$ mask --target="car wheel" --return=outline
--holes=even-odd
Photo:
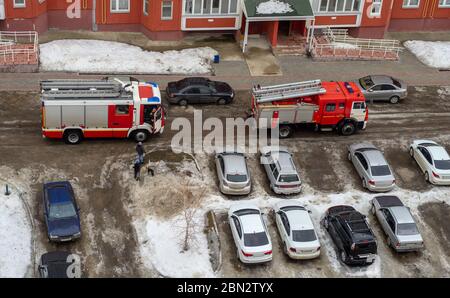
[[[347,157],[350,162],[352,159],[350,151],[348,151],[348,153]]]
[[[80,143],[82,139],[82,134],[80,130],[69,130],[64,133],[64,139],[67,144],[75,145],[76,144]]]
[[[279,134],[280,138],[284,139],[285,138],[289,138],[287,137],[291,136],[292,132],[292,128],[290,126],[282,125],[284,126],[280,126],[279,130]]]
[[[136,142],[145,142],[148,138],[148,132],[144,130],[140,130],[134,133],[134,137],[133,137]]]
[[[220,105],[225,105],[227,102],[227,100],[223,98],[221,98],[217,100],[217,104]]]
[[[366,190],[367,186],[367,183],[365,179],[363,177],[362,182],[363,189],[364,187]]]
[[[285,242],[283,242],[283,251],[287,256],[288,254],[287,246]]]
[[[343,263],[347,263],[347,259],[348,257],[346,252],[344,251],[346,250],[341,250],[340,253],[340,258]]]
[[[414,156],[414,151],[412,147],[410,147],[409,154],[413,159]]]
[[[430,183],[430,177],[428,172],[425,172],[425,178],[426,182]]]
[[[395,104],[399,102],[400,98],[397,96],[392,96],[389,100],[391,104]]]
[[[178,101],[178,104],[181,106],[187,106],[187,100],[186,99],[182,99]]]
[[[345,136],[348,136],[354,134],[356,132],[356,128],[354,123],[352,122],[347,122],[342,125],[341,125],[340,129],[340,133]]]
[[[372,203],[371,208],[371,212],[374,216],[375,214],[375,207],[373,203]]]

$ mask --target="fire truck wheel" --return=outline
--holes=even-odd
[[[397,96],[392,96],[389,101],[390,101],[391,104],[395,104],[399,102],[399,97]]]
[[[147,140],[148,136],[148,132],[144,130],[139,130],[134,133],[133,137],[136,142],[145,142]]]
[[[71,144],[74,145],[80,143],[82,139],[82,133],[78,130],[69,130],[64,133],[64,139],[67,144]]]
[[[219,98],[217,101],[217,104],[220,105],[225,105],[227,102],[227,100],[223,98]]]
[[[289,126],[280,126],[279,131],[279,137],[283,139],[288,137],[291,136],[292,132],[292,128]]]
[[[187,106],[187,100],[183,99],[182,98],[179,102],[178,100],[178,104],[181,106]]]
[[[340,127],[340,133],[343,135],[348,136],[354,134],[356,130],[355,124],[352,122],[345,122],[347,123],[343,123]]]

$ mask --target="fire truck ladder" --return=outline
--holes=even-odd
[[[309,80],[311,81],[298,82],[278,85],[268,86],[254,86],[252,90],[253,95],[258,103],[262,103],[276,101],[298,97],[302,97],[326,93],[326,90],[322,86],[321,80]]]
[[[50,80],[41,82],[41,94],[43,98],[54,99],[90,98],[100,99],[101,98],[119,98],[123,93],[122,85],[117,82],[102,80],[97,81],[91,80]]]

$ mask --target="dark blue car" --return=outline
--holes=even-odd
[[[65,180],[61,182],[53,182],[44,184],[43,189],[44,210],[44,214],[47,227],[49,240],[59,242],[70,241],[79,238],[81,235],[79,209],[76,203],[74,193],[71,184]]]

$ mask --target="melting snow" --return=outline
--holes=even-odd
[[[450,69],[450,42],[437,41],[433,42],[429,41],[422,41],[413,40],[404,42],[404,46],[410,50],[419,60],[430,67],[446,69]]]
[[[259,14],[284,14],[289,12],[293,12],[293,10],[290,5],[291,4],[276,0],[268,0],[270,1],[263,2],[258,5],[256,9],[258,15]]]

